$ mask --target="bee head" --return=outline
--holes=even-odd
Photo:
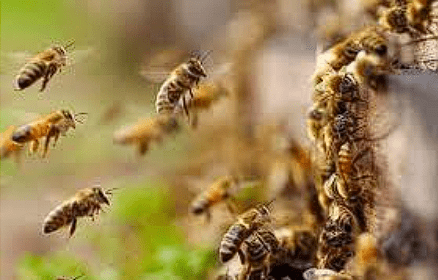
[[[75,130],[75,120],[74,116],[70,111],[66,110],[63,110],[61,111],[63,116],[67,121],[68,125],[74,128]]]
[[[207,77],[206,71],[205,70],[202,64],[202,58],[200,57],[191,57],[187,63],[189,71],[197,76],[202,77]]]
[[[406,15],[406,10],[403,8],[397,7],[395,7],[387,13],[387,20],[390,26],[398,33],[402,33],[407,31],[408,27],[408,21]]]
[[[109,201],[106,196],[102,189],[103,188],[97,187],[93,187],[93,192],[95,195],[95,196],[99,202],[104,203],[108,205],[110,205]]]
[[[56,51],[60,56],[66,56],[67,52],[65,48],[63,46],[55,45],[57,46],[53,46],[52,49]]]

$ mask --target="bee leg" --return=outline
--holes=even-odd
[[[190,121],[190,117],[186,101],[186,100],[183,96],[182,100],[183,104],[183,108],[186,115],[189,121]]]
[[[73,220],[71,224],[70,230],[70,234],[69,237],[73,237],[72,236],[74,233],[76,229],[77,219],[75,218],[73,218]]]
[[[206,214],[206,220],[208,224],[210,223],[211,219],[211,214],[208,208],[205,212]]]
[[[242,250],[240,249],[239,248],[237,252],[239,257],[239,258],[242,265],[245,263],[245,256]]]
[[[198,115],[197,113],[193,113],[193,117],[190,123],[190,126],[194,129],[196,129],[198,125]]]
[[[189,92],[191,99],[195,98],[194,97],[192,89],[190,87]]]
[[[46,87],[48,82],[51,78],[56,72],[57,68],[55,65],[51,64],[49,65],[44,77],[43,78],[42,87],[41,85],[40,92],[43,92]]]
[[[140,155],[144,155],[147,151],[148,150],[148,146],[147,142],[143,141],[139,143],[139,153]]]
[[[53,147],[55,147],[60,135],[60,131],[58,130],[57,129],[54,133],[54,136]]]
[[[234,215],[236,212],[237,214],[237,211],[236,206],[234,202],[229,200],[226,200],[225,202],[228,210],[230,213]]]
[[[30,143],[29,150],[30,148],[30,153],[33,154],[38,150],[39,145],[39,141],[36,139],[34,140]]]

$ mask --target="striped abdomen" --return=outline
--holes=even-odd
[[[15,82],[15,89],[18,90],[22,90],[30,86],[35,82],[44,76],[47,70],[47,64],[43,61],[33,61],[35,62],[30,62],[25,65],[20,71],[20,72],[17,76]]]
[[[177,84],[177,79],[176,77],[169,82],[165,82],[161,88],[157,96],[156,103],[156,109],[157,113],[175,113],[175,108],[179,106],[180,99],[181,99],[187,90],[178,83]]]
[[[248,229],[244,225],[240,224],[234,224],[229,228],[228,232],[224,235],[220,245],[219,251],[221,262],[225,263],[231,259],[236,253],[239,249],[244,240],[247,238],[250,233]]]
[[[260,228],[256,233],[264,244],[265,247],[272,253],[276,253],[279,247],[279,242],[277,238],[273,232],[270,229],[266,228]]]
[[[64,226],[68,225],[72,222],[74,218],[73,211],[73,204],[69,203],[65,203],[60,205],[50,212],[43,222],[43,232],[44,234],[48,234],[57,230],[63,227]]]
[[[262,262],[268,254],[269,252],[269,247],[265,247],[265,246],[259,238],[254,235],[253,235],[249,238],[250,239],[245,241],[246,247],[247,257],[250,263],[254,264]]]
[[[12,135],[11,139],[15,142],[19,143],[23,143],[34,140],[47,135],[49,131],[49,125],[41,122],[37,122],[31,124],[23,125],[17,128],[15,132]]]
[[[215,204],[218,203],[224,199],[228,196],[228,193],[224,190],[223,189],[221,185],[214,185],[213,187],[208,190],[204,192],[193,202],[191,207],[194,214],[200,214],[206,210],[206,209]]]

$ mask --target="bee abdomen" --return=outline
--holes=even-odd
[[[18,128],[12,135],[11,139],[15,142],[19,143],[23,143],[31,140],[32,138],[32,127],[29,125],[25,125],[23,126]]]
[[[70,223],[73,219],[73,217],[71,211],[70,206],[66,205],[61,205],[53,210],[53,211],[49,213],[43,224],[43,232],[44,234],[48,234],[55,231],[64,226]]]
[[[209,201],[204,197],[201,198],[197,200],[192,203],[191,210],[193,214],[198,215],[204,212],[205,210],[209,205]]]
[[[228,231],[224,236],[221,242],[219,252],[221,261],[224,263],[230,260],[235,254],[244,240],[247,236],[247,229],[244,225],[238,224],[233,224]]]
[[[16,79],[16,88],[19,90],[25,89],[31,85],[43,76],[45,72],[47,67],[45,63],[41,61],[37,62],[34,62],[26,64],[21,70],[19,74]]]

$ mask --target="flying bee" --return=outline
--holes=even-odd
[[[19,162],[20,158],[20,154],[23,146],[13,141],[12,140],[11,138],[16,128],[15,126],[9,126],[4,132],[0,134],[0,160],[3,159],[8,158],[12,153],[15,157],[17,163]]]
[[[388,56],[388,40],[381,27],[375,26],[368,26],[354,33],[317,57],[316,69],[312,78],[312,82],[314,86],[319,84],[322,81],[322,77],[327,73],[333,71],[339,71],[342,67],[347,65],[354,61],[357,55],[361,51],[366,51],[379,57],[385,60]]]
[[[15,79],[15,90],[22,90],[30,86],[38,80],[42,78],[42,85],[39,91],[44,91],[49,81],[58,70],[61,71],[61,68],[65,66],[67,61],[67,50],[74,45],[74,41],[66,44],[65,46],[55,45],[44,51],[38,54],[27,62],[19,72]]]
[[[101,205],[104,204],[110,205],[107,195],[110,195],[114,189],[104,191],[101,187],[93,187],[79,190],[75,195],[75,196],[65,201],[59,205],[46,216],[43,223],[43,234],[49,234],[63,227],[70,225],[70,229],[69,233],[70,237],[74,234],[78,218],[87,216],[90,217],[94,220],[94,216],[99,214],[102,209]]]
[[[81,278],[85,276],[86,275],[79,275],[81,276],[72,277],[74,278],[70,277],[66,277],[62,276],[56,278],[56,280],[76,280]]]
[[[232,225],[230,226],[228,230],[223,237],[220,244],[219,252],[220,258],[222,263],[228,262],[237,252],[243,264],[245,257],[241,249],[242,243],[255,231],[259,228],[271,222],[270,210],[268,208],[269,204],[273,201],[267,204],[263,204],[249,210],[237,217],[237,221]]]
[[[148,150],[151,142],[162,142],[163,138],[167,135],[179,130],[180,126],[179,122],[174,116],[166,115],[161,115],[146,119],[141,119],[135,124],[126,128],[123,128],[115,132],[113,138],[114,143],[125,145],[126,144],[138,145],[138,149],[139,155],[144,155]]]
[[[163,113],[174,114],[182,108],[185,114],[189,117],[188,107],[186,97],[187,93],[189,94],[190,100],[194,98],[193,92],[193,88],[197,86],[201,78],[208,77],[202,64],[208,53],[202,56],[197,55],[193,56],[186,62],[181,64],[174,69],[166,80],[162,85],[157,95],[156,102],[156,111],[161,114]]]
[[[230,197],[230,188],[238,183],[238,178],[231,176],[226,176],[220,178],[213,183],[208,189],[203,192],[192,202],[191,207],[191,212],[196,215],[199,215],[205,213],[208,221],[209,223],[211,219],[210,207],[223,201],[225,201],[231,213],[234,213],[234,208],[227,199]]]
[[[240,279],[244,280],[249,279],[267,279],[270,271],[270,258],[272,254],[275,254],[278,248],[278,241],[272,231],[266,228],[260,228],[254,233],[244,240],[245,247],[244,248],[245,263],[246,268],[242,271]]]
[[[88,114],[86,113],[78,113],[74,114],[67,110],[57,110],[28,124],[23,125],[17,128],[13,133],[11,139],[15,142],[21,144],[28,142],[30,142],[30,150],[32,153],[37,151],[39,144],[39,139],[45,137],[45,141],[42,156],[46,156],[51,138],[54,138],[54,146],[56,143],[60,135],[66,135],[66,132],[71,128],[76,129],[76,122],[82,123],[84,122],[76,117]]]
[[[207,82],[199,85],[194,93],[194,97],[188,105],[191,113],[193,117],[193,119],[191,123],[192,127],[196,127],[198,120],[197,112],[204,110],[208,110],[214,103],[218,101],[221,97],[226,96],[230,93],[221,85],[217,82]]]

